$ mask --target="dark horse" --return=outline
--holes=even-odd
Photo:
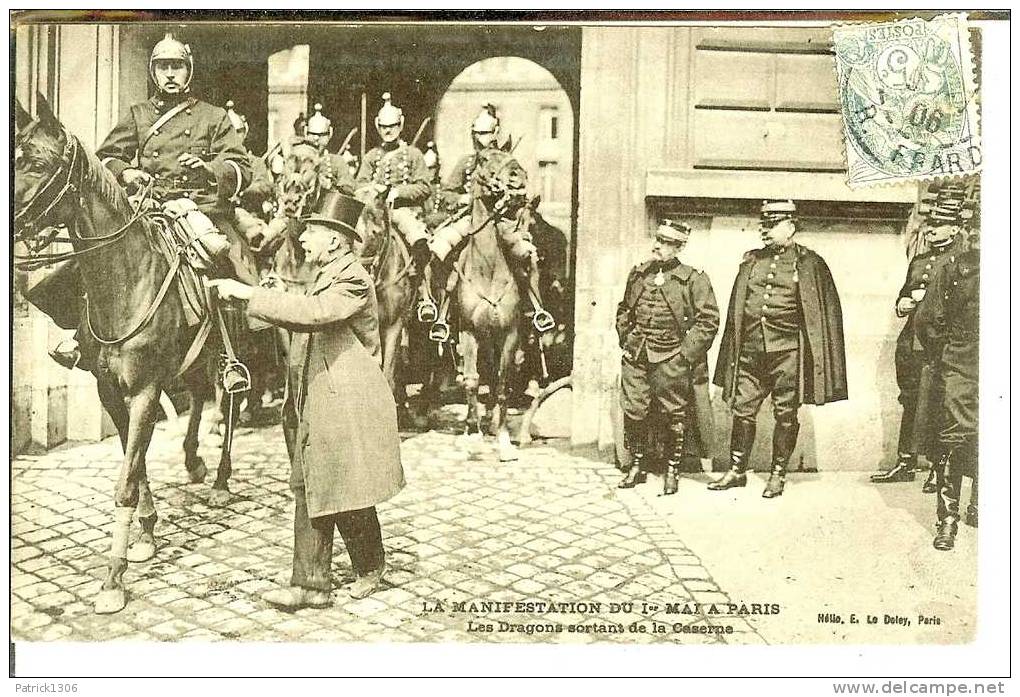
[[[500,460],[514,460],[517,456],[507,428],[507,380],[519,342],[521,295],[518,283],[508,263],[509,250],[504,238],[529,232],[534,223],[533,208],[523,198],[526,176],[522,167],[509,153],[494,149],[481,152],[476,168],[471,214],[452,223],[462,228],[463,249],[454,264],[454,271],[459,277],[457,297],[464,382],[468,405],[466,432],[473,435],[481,432],[478,404],[479,367],[488,368],[485,381],[489,386],[489,412],[492,433],[497,437]]]
[[[375,198],[366,205],[359,223],[359,228],[365,238],[361,255],[374,280],[378,302],[379,326],[382,354],[383,370],[399,407],[404,402],[403,385],[398,383],[397,377],[401,351],[402,339],[416,291],[412,274],[413,264],[407,244],[391,223],[388,206]]]
[[[160,393],[174,381],[186,362],[191,364],[180,375],[190,396],[190,415],[184,444],[186,469],[191,482],[203,482],[207,469],[197,453],[197,434],[203,407],[213,389],[209,367],[215,363],[219,342],[206,341],[197,357],[191,350],[208,330],[208,322],[189,328],[175,281],[183,256],[171,264],[158,248],[157,216],[135,211],[114,176],[57,119],[41,94],[38,98],[38,118],[34,118],[18,103],[16,113],[16,134],[14,205],[15,238],[26,243],[37,267],[58,258],[76,260],[85,290],[83,343],[92,342],[98,356],[94,370],[100,399],[116,426],[125,456],[114,491],[114,524],[108,572],[95,603],[96,613],[115,613],[127,605],[123,576],[129,561],[144,561],[155,555],[154,528],[157,516],[147,477],[145,457],[157,417]],[[227,485],[230,474],[229,442],[226,438],[209,503],[220,506],[230,498]],[[64,255],[39,253],[56,237],[57,225],[66,227],[73,252]],[[128,541],[133,514],[137,513],[142,535],[129,549]]]

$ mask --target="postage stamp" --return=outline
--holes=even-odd
[[[833,34],[840,107],[843,119],[848,184],[852,187],[954,176],[978,172],[982,162],[976,84],[966,19],[964,14],[946,14],[929,20],[913,19],[885,23],[834,26]]]

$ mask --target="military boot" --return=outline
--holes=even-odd
[[[762,494],[763,498],[773,498],[782,495],[785,487],[785,479],[789,461],[795,447],[799,428],[799,423],[778,422],[775,426],[773,437],[772,462],[772,470],[768,481]]]
[[[708,489],[716,491],[745,486],[747,481],[746,472],[747,463],[754,441],[756,426],[755,422],[735,418],[732,425],[731,442],[731,468],[720,479],[708,484]]]
[[[870,481],[874,483],[882,483],[905,482],[914,481],[914,468],[916,461],[916,457],[911,453],[900,453],[897,461],[893,467],[884,472],[871,475]]]
[[[962,482],[962,476],[952,459],[952,455],[950,451],[941,457],[938,465],[937,476],[939,488],[937,494],[937,532],[933,541],[934,548],[941,551],[948,551],[953,549],[958,528],[960,491]]]
[[[625,489],[634,488],[637,484],[645,482],[647,477],[644,467],[647,445],[645,441],[645,430],[643,421],[625,417],[624,432],[625,446],[631,455],[631,463],[625,474],[624,479],[618,484],[618,488]]]
[[[684,426],[682,422],[678,422],[671,425],[671,450],[667,460],[666,468],[663,481],[663,495],[674,495],[678,490],[678,479],[679,467],[682,459],[684,442]]]
[[[971,527],[978,528],[978,482],[976,474],[972,481],[971,493],[964,520],[965,524]]]
[[[936,493],[938,490],[937,462],[933,462],[929,468],[925,481],[922,486],[922,492],[928,494]]]

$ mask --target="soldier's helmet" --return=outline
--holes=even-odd
[[[149,73],[151,81],[156,82],[154,64],[158,60],[181,60],[186,63],[188,70],[187,82],[182,86],[182,90],[189,86],[193,76],[194,68],[192,53],[189,45],[179,41],[172,33],[167,32],[162,40],[156,43],[151,52],[149,63]]]
[[[471,127],[472,133],[483,134],[493,133],[499,130],[500,121],[496,113],[495,106],[490,103],[485,105],[482,110],[476,117],[473,122]]]
[[[797,220],[797,214],[796,204],[791,200],[763,200],[761,210],[761,220],[764,225],[771,227],[785,220]]]
[[[402,110],[392,104],[391,94],[387,92],[382,95],[383,105],[379,110],[375,119],[376,128],[381,127],[403,125],[404,121],[404,116]]]
[[[966,207],[966,192],[963,186],[953,184],[946,184],[922,199],[921,203],[925,208],[926,238],[930,244],[937,247],[950,243],[971,213]]]
[[[322,112],[322,107],[321,103],[316,103],[313,108],[314,112],[307,120],[305,124],[305,136],[312,138],[317,138],[325,136],[331,136],[333,131],[331,121]]]
[[[249,125],[246,117],[236,112],[233,100],[228,100],[225,105],[227,116],[235,130],[243,141],[247,136],[249,132]]]

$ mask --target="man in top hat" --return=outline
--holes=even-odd
[[[130,193],[152,183],[153,194],[161,203],[181,199],[177,208],[184,210],[196,207],[203,226],[215,228],[230,241],[224,262],[236,277],[247,282],[255,282],[257,278],[255,262],[246,244],[234,224],[234,201],[251,181],[250,160],[241,140],[225,109],[200,100],[189,91],[195,69],[190,47],[169,33],[152,48],[149,63],[149,76],[157,89],[151,98],[131,106],[128,115],[116,125],[95,153]],[[75,338],[61,342],[50,354],[61,365],[91,370],[93,359],[91,349],[84,356]]]
[[[823,404],[847,398],[845,353],[840,302],[831,274],[824,260],[815,252],[794,242],[798,226],[795,203],[788,201],[764,201],[761,212],[760,234],[765,247],[746,252],[734,282],[713,383],[721,387],[733,414],[731,441],[731,469],[709,487],[712,491],[746,486],[746,468],[755,437],[757,414],[765,397],[771,394],[776,425],[773,433],[771,474],[762,496],[769,499],[783,494],[787,467],[796,443],[799,428],[798,411],[801,404]]]
[[[905,281],[899,292],[895,307],[896,316],[907,318],[897,340],[895,359],[897,382],[900,389],[899,400],[903,408],[898,439],[898,459],[889,470],[871,476],[871,481],[877,483],[913,481],[918,455],[924,455],[933,464],[923,490],[934,494],[936,463],[933,451],[933,430],[941,401],[941,391],[934,364],[938,357],[926,353],[916,333],[915,318],[917,309],[927,295],[929,287],[940,270],[948,264],[954,263],[960,251],[961,230],[956,207],[962,205],[962,191],[960,197],[947,187],[924,201],[927,207],[924,235],[929,251],[915,255],[909,264]]]
[[[380,587],[385,566],[381,532],[375,506],[395,496],[405,484],[400,458],[395,401],[382,372],[376,296],[373,281],[352,250],[353,241],[360,241],[356,226],[363,204],[334,190],[326,193],[320,212],[304,218],[305,228],[299,239],[309,262],[319,268],[315,279],[304,294],[254,287],[229,280],[209,281],[221,296],[248,301],[247,313],[291,331],[287,388],[283,414],[284,433],[292,466],[290,482],[295,498],[293,573],[288,587],[264,593],[263,600],[289,610],[330,605],[332,543],[335,526],[343,537],[357,579],[347,592],[354,598],[363,598]]]
[[[693,369],[704,361],[719,328],[719,313],[712,286],[706,274],[683,263],[680,255],[690,235],[690,227],[683,222],[666,219],[658,226],[652,250],[653,258],[634,267],[629,274],[624,297],[617,310],[616,326],[623,355],[621,369],[621,403],[624,414],[624,439],[633,460],[619,488],[631,488],[646,479],[644,465],[648,450],[647,419],[652,402],[657,403],[669,422],[669,452],[663,486],[665,496],[677,493],[677,479],[684,446],[685,423],[692,400]]]
[[[405,121],[402,110],[392,104],[389,92],[383,94],[383,104],[374,121],[381,143],[366,153],[357,176],[358,198],[366,202],[370,199],[381,198],[390,209],[390,220],[410,247],[416,270],[421,272],[429,261],[428,234],[422,215],[422,206],[430,193],[429,176],[422,152],[400,138]]]
[[[977,527],[978,455],[980,269],[980,232],[976,216],[971,219],[967,251],[960,251],[954,260],[942,266],[936,275],[925,299],[916,310],[916,332],[925,350],[936,357],[942,383],[941,425],[934,449],[935,457],[937,497],[937,531],[932,545],[941,552],[954,548],[960,514],[960,499],[963,476],[970,473],[973,483],[964,523]],[[961,208],[943,204],[936,212],[942,222],[959,226],[961,222]]]

